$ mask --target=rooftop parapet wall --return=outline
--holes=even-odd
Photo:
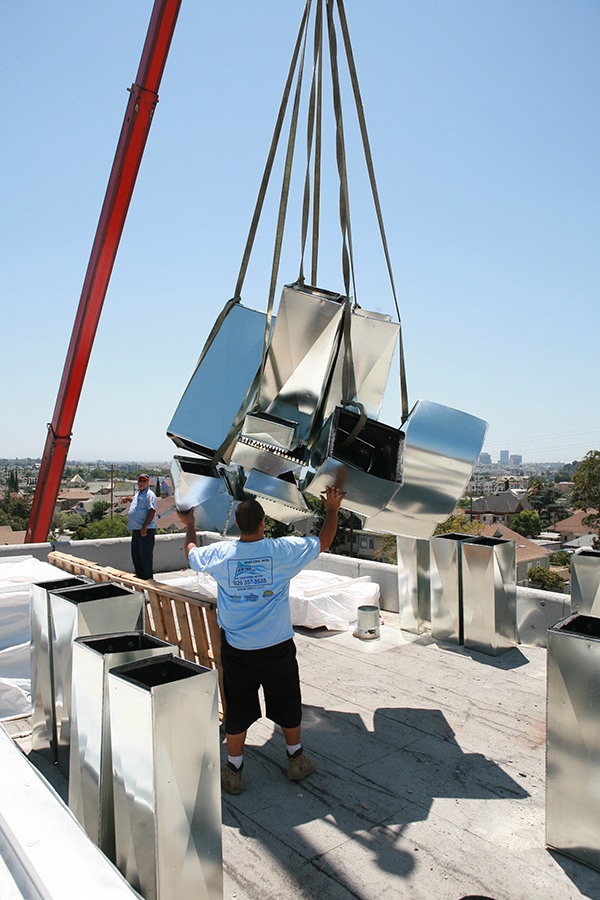
[[[569,595],[521,587],[517,587],[517,631],[519,643],[531,646],[546,647],[547,629],[571,612],[571,599]],[[103,540],[0,546],[0,563],[11,557],[29,555],[46,562],[49,552],[56,550],[102,565],[126,571],[132,571],[129,538],[101,539]],[[308,568],[356,578],[368,575],[380,585],[380,605],[383,610],[397,613],[399,609],[398,580],[397,566],[325,553],[319,556]],[[155,569],[156,573],[177,571],[187,568],[183,534],[157,535],[155,545]],[[223,539],[218,533],[200,532],[198,536],[201,545],[207,545]]]

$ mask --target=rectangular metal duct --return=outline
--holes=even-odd
[[[271,416],[265,413],[255,413],[246,416],[239,436],[232,453],[231,462],[247,469],[255,469],[275,477],[291,473],[298,476],[306,462],[306,449],[301,446],[296,446],[295,435],[298,423]]]
[[[177,446],[212,458],[217,450],[240,425],[245,415],[251,409],[257,390],[257,377],[261,364],[266,323],[266,314],[249,309],[238,303],[230,306],[219,326],[210,336],[167,430],[167,434]]]
[[[355,390],[353,397],[343,397],[343,344],[335,365],[327,400],[322,417],[326,420],[334,409],[343,400],[359,400],[370,419],[378,420],[401,325],[392,321],[390,316],[357,308],[352,311],[350,318],[350,335],[351,353],[349,361],[352,370],[351,377]]]
[[[130,883],[147,900],[222,900],[223,890],[217,672],[171,656],[161,656],[114,668],[109,672],[110,720],[114,782],[115,829],[117,865]]]
[[[429,401],[418,400],[401,428],[405,434],[404,452],[403,483],[382,511],[367,519],[364,526],[366,531],[412,536],[423,539],[431,537],[437,524],[443,522],[451,515],[469,480],[484,442],[487,429],[487,422],[461,411]]]
[[[252,469],[249,474],[245,486],[246,492],[255,496],[262,506],[265,514],[285,524],[293,524],[313,517],[312,510],[308,505],[303,495],[294,483]]]
[[[600,780],[600,694],[598,687],[600,676],[600,618],[576,614],[562,620],[548,630],[546,797],[546,842],[548,846],[600,871],[600,795],[597,787]]]
[[[589,549],[583,549],[575,552],[571,558],[571,608],[583,614],[600,616],[600,551]]]
[[[354,431],[360,424],[361,418],[359,414],[348,409],[337,407],[327,426],[323,431],[321,440],[327,442],[324,448],[320,445],[318,449],[326,458],[319,466],[314,476],[305,487],[306,492],[318,497],[327,485],[335,485],[347,492],[341,506],[360,515],[370,516],[384,508],[398,490],[402,480],[404,435],[401,431],[369,418],[354,437]]]
[[[431,554],[431,632],[434,639],[463,644],[463,596],[462,573],[462,545],[464,541],[473,540],[473,535],[461,533],[447,533],[432,537],[430,542]]]
[[[30,656],[32,712],[32,749],[39,752],[48,752],[53,763],[57,762],[57,738],[56,731],[52,633],[49,591],[90,584],[90,579],[77,577],[66,577],[30,585]]]
[[[116,631],[139,631],[143,629],[144,615],[144,598],[142,593],[132,591],[111,582],[90,584],[49,592],[52,623],[53,669],[55,696],[55,713],[57,736],[57,761],[60,769],[68,777],[69,767],[72,679],[72,645],[75,638],[86,635],[110,633]]]
[[[278,417],[298,423],[294,444],[306,444],[321,413],[338,349],[345,306],[342,295],[307,286],[287,285],[283,289],[259,393],[259,405],[261,410]]]
[[[417,635],[431,629],[430,565],[430,545],[428,541],[405,536],[397,536],[397,558],[399,607],[400,629]]]
[[[141,659],[167,653],[178,655],[178,650],[172,645],[153,636],[138,631],[76,638],[73,643],[71,743],[68,794],[69,807],[88,835],[112,862],[116,861],[115,852],[114,815],[108,674],[111,668]]]
[[[175,456],[171,465],[171,474],[173,482],[176,507],[181,510],[195,509],[195,521],[197,529],[225,534],[229,533],[234,523],[234,512],[236,504],[231,492],[231,484],[221,471],[216,469],[207,458],[191,458]]]
[[[491,655],[497,655],[517,645],[516,613],[516,547],[514,541],[497,538],[474,537],[462,543],[462,566],[464,633],[464,646]]]

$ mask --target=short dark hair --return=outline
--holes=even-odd
[[[240,501],[235,514],[236,522],[242,534],[252,534],[256,533],[265,516],[263,508],[259,502],[254,499]]]

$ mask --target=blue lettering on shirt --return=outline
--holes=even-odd
[[[254,588],[273,584],[273,574],[272,559],[268,557],[263,558],[243,560],[232,560],[228,561],[228,579],[230,587],[239,589],[248,588]]]

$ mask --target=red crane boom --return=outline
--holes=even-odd
[[[158,97],[158,92],[182,0],[155,0],[150,22],[135,83],[131,87],[129,100],[90,257],[53,415],[48,431],[25,539],[26,543],[43,542],[47,539],[71,440],[73,424],[104,301]]]

